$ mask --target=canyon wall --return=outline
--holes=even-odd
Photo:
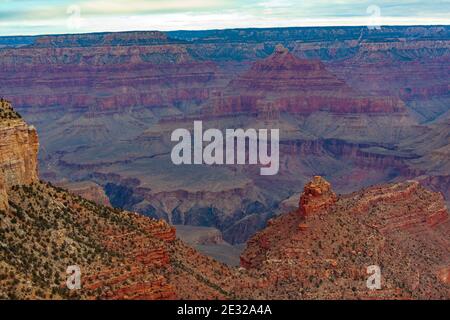
[[[277,45],[273,54],[266,58],[253,63],[249,71],[234,78],[220,94],[217,103],[212,112],[216,115],[243,113],[273,112],[278,115],[282,113],[292,113],[309,114],[320,111],[336,113],[354,113],[358,114],[365,113],[371,114],[376,113],[386,114],[405,111],[402,101],[391,97],[367,97],[351,89],[343,80],[338,78],[326,68],[322,61],[314,59],[301,59],[290,53],[288,49],[281,45]]]
[[[0,210],[4,210],[8,208],[8,200],[7,193],[14,185],[27,185],[38,181],[38,161],[37,163],[39,144],[36,130],[33,126],[28,126],[12,108],[11,103],[2,98],[0,102]]]
[[[38,181],[38,168],[37,157],[39,145],[36,130],[34,127],[30,127],[20,120],[19,122],[13,123],[9,126],[0,128],[0,156],[0,166],[3,173],[4,181],[5,185],[9,188],[14,185],[18,185],[29,184]]]
[[[0,173],[0,210],[4,210],[4,211],[8,210],[9,207],[8,202],[8,197],[7,193],[6,186],[3,180],[3,175],[4,174]]]

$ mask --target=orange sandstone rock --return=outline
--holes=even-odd
[[[307,231],[308,229],[308,225],[306,223],[303,223],[299,224],[299,230],[302,231]]]
[[[5,116],[0,116],[0,171],[3,178],[3,184],[7,190],[16,185],[21,185],[30,184],[39,180],[38,175],[38,167],[37,158],[39,146],[38,138],[36,129],[32,126],[28,126],[17,114],[13,114],[11,104],[5,100],[1,100],[0,105],[0,114]]]
[[[439,279],[444,283],[450,285],[450,266],[447,266],[439,271],[438,274]]]
[[[6,190],[6,188],[2,177],[3,173],[4,172],[0,172],[0,210],[7,210],[8,208],[8,196]]]
[[[13,109],[11,103],[1,98],[0,103],[0,210],[8,210],[8,197],[7,193],[12,186],[17,185],[31,184],[38,181],[37,158],[37,154],[39,145],[36,131],[33,126],[28,126]]]
[[[310,182],[305,185],[304,190],[300,198],[299,209],[301,216],[307,216],[313,214],[318,213],[329,208],[336,202],[337,198],[335,193],[331,189],[331,185],[326,180],[319,176],[315,176]]]

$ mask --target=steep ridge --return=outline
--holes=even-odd
[[[134,213],[111,209],[72,195],[61,189],[44,183],[13,187],[13,192],[9,194],[10,210],[2,213],[2,241],[6,246],[6,250],[2,250],[0,262],[1,285],[2,298],[54,298],[111,299],[197,299],[226,298],[231,296],[229,284],[222,284],[221,275],[227,275],[230,271],[227,267],[208,258],[187,247],[175,238],[175,229],[164,222],[144,217]],[[66,286],[66,268],[76,264],[81,270],[81,290],[69,291]]]
[[[165,33],[157,32],[126,32],[124,33],[102,33],[75,35],[58,35],[37,37],[33,44],[15,49],[6,48],[0,51],[0,65],[2,69],[1,89],[8,93],[8,99],[15,101],[15,107],[21,110],[28,109],[39,114],[47,112],[48,108],[58,111],[62,109],[80,114],[88,111],[95,114],[125,112],[133,108],[145,109],[173,107],[178,104],[194,104],[207,98],[210,84],[215,82],[216,65],[211,62],[199,62],[194,60],[180,41],[169,41]]]
[[[325,298],[329,299],[352,298],[374,299],[378,298],[449,299],[450,291],[445,273],[450,263],[450,220],[442,195],[428,191],[414,181],[383,186],[377,186],[337,198],[329,188],[329,184],[320,177],[315,177],[306,187],[301,196],[299,209],[270,221],[265,229],[254,236],[248,243],[247,248],[241,257],[241,265],[249,270],[252,275],[264,277],[261,286],[249,285],[249,290],[256,290],[263,297],[269,297],[267,292],[274,296],[285,298]],[[380,266],[382,274],[382,289],[373,291],[367,289],[365,280],[368,276],[365,268],[374,265]]]

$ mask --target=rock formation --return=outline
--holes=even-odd
[[[3,100],[0,101],[0,170],[3,174],[3,182],[7,189],[15,185],[26,185],[38,181],[38,164],[37,159],[39,144],[36,130],[33,126],[29,126],[21,119],[19,115],[13,112],[10,102]]]
[[[332,191],[330,183],[328,182],[320,176],[314,176],[312,180],[305,185],[303,193],[301,195],[299,205],[299,211],[301,215],[306,217],[312,214],[318,214],[319,212],[328,210],[337,200],[336,194]]]
[[[4,210],[4,211],[8,210],[9,207],[8,202],[8,196],[5,183],[4,184],[3,178],[3,174],[4,173],[0,172],[0,210]]]
[[[0,210],[8,210],[8,192],[12,186],[29,184],[38,181],[37,169],[37,152],[39,147],[36,130],[32,126],[28,126],[21,118],[20,115],[13,110],[10,102],[1,98],[0,103]]]
[[[327,202],[319,202],[317,206],[309,207],[309,214],[306,220],[295,211],[272,220],[265,229],[258,233],[248,242],[247,247],[241,258],[241,264],[253,277],[265,279],[258,284],[247,284],[246,289],[264,297],[274,296],[287,299],[343,299],[412,299],[449,299],[450,289],[448,285],[448,271],[450,264],[450,223],[449,214],[441,194],[429,191],[414,181],[387,185],[375,186],[350,194],[341,196],[337,199],[332,195],[334,206],[320,205]],[[366,286],[367,266],[378,265],[382,271],[382,290],[371,291]],[[332,194],[329,184],[319,177],[314,177],[313,181],[306,185],[304,194],[314,194],[320,198],[322,194]]]
[[[438,274],[439,277],[442,282],[448,285],[450,285],[450,266],[447,266],[439,271]]]

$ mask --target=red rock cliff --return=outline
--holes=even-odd
[[[312,180],[304,186],[304,190],[300,198],[299,207],[299,211],[302,216],[307,216],[313,214],[318,213],[323,210],[327,209],[335,203],[337,199],[336,195],[331,189],[331,185],[323,178],[319,176],[314,176]]]
[[[7,192],[13,185],[19,185],[30,184],[38,180],[38,176],[37,157],[39,145],[37,133],[33,126],[28,126],[21,118],[18,114],[14,112],[9,102],[2,99],[0,102],[0,210],[7,209]]]
[[[8,209],[8,199],[7,195],[6,190],[3,179],[1,173],[0,176],[0,210],[4,210]]]

